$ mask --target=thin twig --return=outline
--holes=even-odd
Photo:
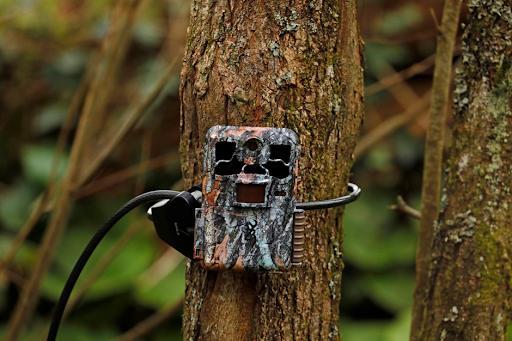
[[[376,43],[386,45],[403,45],[407,44],[416,43],[416,44],[420,41],[428,39],[435,37],[436,33],[434,29],[429,28],[424,30],[410,34],[400,35],[401,36],[387,37],[377,35],[369,36],[364,38],[365,43]]]
[[[96,77],[93,81],[89,90],[79,122],[74,142],[71,150],[69,162],[56,203],[55,208],[49,222],[39,249],[39,254],[35,265],[29,279],[22,289],[20,296],[9,321],[5,341],[16,341],[20,336],[28,321],[32,317],[37,301],[38,303],[42,281],[52,261],[56,248],[58,242],[63,234],[69,208],[71,204],[71,197],[79,169],[83,167],[82,160],[83,151],[89,143],[86,138],[90,134],[92,113],[91,108],[95,100],[95,96],[98,92],[99,77]]]
[[[158,97],[166,85],[170,77],[173,73],[181,58],[176,57],[174,61],[170,64],[163,74],[154,90],[145,98],[136,105],[127,111],[126,115],[123,115],[121,121],[112,128],[113,133],[109,132],[103,134],[104,138],[98,138],[101,142],[97,145],[101,146],[92,153],[92,159],[82,171],[79,177],[75,183],[74,188],[78,188],[88,180],[91,175],[95,172],[107,157],[108,157],[121,141],[128,131],[130,130],[140,117],[151,105]]]
[[[26,222],[10,245],[9,248],[0,263],[0,279],[4,272],[13,259],[16,253],[25,240],[28,236],[39,219],[44,211],[46,205],[47,199],[47,194],[43,193],[36,201],[35,206]]]
[[[14,341],[19,338],[23,329],[32,315],[39,297],[40,289],[42,281],[51,263],[57,244],[61,237],[63,232],[68,210],[70,205],[71,185],[76,175],[80,162],[80,157],[83,147],[86,142],[83,138],[85,129],[87,129],[89,116],[82,114],[78,128],[77,135],[73,144],[66,174],[63,181],[62,188],[59,194],[55,208],[51,217],[40,247],[36,263],[27,283],[23,288],[19,299],[9,322],[7,332],[6,341]]]
[[[354,152],[356,160],[361,157],[380,141],[394,132],[401,127],[407,124],[427,111],[430,100],[430,90],[418,101],[411,106],[402,114],[393,116],[377,126],[377,127],[363,136],[357,144]]]
[[[429,268],[431,263],[431,250],[434,231],[434,223],[438,216],[441,178],[443,145],[445,140],[445,134],[446,114],[451,80],[452,60],[459,20],[461,4],[461,0],[446,0],[444,5],[441,30],[438,36],[432,95],[425,153],[422,192],[420,233],[416,262],[416,285],[414,297],[412,322],[410,336],[410,341],[417,341],[423,318],[425,290],[427,284]]]
[[[138,210],[136,209],[131,215],[131,220],[128,228],[121,238],[117,242],[103,257],[101,261],[96,266],[87,277],[85,281],[79,288],[69,301],[65,310],[63,318],[67,317],[70,311],[72,311],[87,291],[99,277],[107,267],[132,239],[132,238],[146,226],[132,217],[137,217]],[[143,191],[147,170],[145,166],[147,160],[149,156],[152,137],[151,134],[146,131],[143,141],[141,153],[141,162],[138,167],[140,168],[135,190],[135,195],[139,194]]]
[[[413,65],[408,68],[381,79],[377,82],[365,87],[365,96],[369,96],[384,90],[398,83],[403,82],[408,79],[420,73],[424,72],[433,66],[435,61],[435,54],[434,54]]]
[[[431,15],[434,21],[434,23],[436,28],[437,34],[442,34],[443,31],[435,13],[434,9],[431,6],[430,11]]]
[[[63,318],[64,320],[68,315],[76,306],[81,299],[103,272],[106,268],[131,240],[136,235],[145,227],[140,221],[136,221],[131,224],[123,235],[116,243],[102,258],[100,262],[96,266],[88,275],[83,284],[77,289],[75,294],[72,296],[67,304]]]
[[[167,306],[163,308],[139,323],[129,330],[122,335],[111,341],[133,341],[139,339],[153,330],[161,324],[177,313],[181,308],[183,304],[183,299],[178,302]]]
[[[106,108],[113,92],[116,88],[116,84],[119,78],[120,71],[129,47],[135,23],[139,17],[148,0],[126,0],[119,3],[121,5],[116,7],[112,16],[113,23],[112,28],[108,32],[103,43],[104,56],[102,72],[97,75],[100,80],[100,87],[97,88],[97,93],[94,94],[95,100],[91,107],[92,113],[90,134],[85,139],[92,141],[96,141],[104,125]],[[90,148],[85,151],[89,152]]]
[[[148,290],[157,285],[169,274],[176,269],[179,265],[184,260],[184,256],[173,248],[167,248],[167,250],[149,267],[138,277],[143,279],[145,289]]]
[[[58,137],[47,185],[47,189],[38,199],[27,221],[21,229],[11,244],[0,264],[0,276],[5,269],[10,263],[23,243],[39,220],[42,214],[51,206],[50,203],[55,194],[57,180],[57,176],[61,158],[73,123],[75,119],[87,90],[93,71],[96,67],[97,63],[97,59],[94,54],[90,60],[87,67],[78,89],[74,94]]]
[[[15,12],[7,15],[1,18],[0,19],[0,25],[2,25],[6,23],[16,19],[19,17],[35,10],[42,5],[43,2],[44,1],[40,0],[25,8]]]
[[[10,270],[6,270],[5,274],[9,282],[13,283],[18,286],[21,287],[24,285],[25,281],[25,277],[17,273]]]
[[[398,211],[406,214],[416,219],[421,219],[421,213],[415,209],[409,206],[402,197],[403,196],[398,196],[397,199],[397,205],[392,205],[388,207],[392,210],[397,211]]]
[[[120,336],[112,341],[132,341],[142,337],[157,327],[171,317],[177,313],[182,306],[184,293],[179,302],[167,305]],[[150,288],[156,285],[171,272],[182,262],[184,257],[178,252],[170,247],[158,260],[154,262],[152,266],[145,271],[140,277],[145,279],[146,284],[148,282],[148,278],[152,280],[148,283]]]
[[[57,184],[57,177],[62,155],[63,153],[72,128],[78,114],[82,105],[93,76],[97,70],[99,65],[100,54],[96,53],[93,53],[88,63],[79,87],[75,92],[67,112],[66,117],[63,123],[58,137],[47,186],[50,198],[53,197]]]
[[[388,90],[397,102],[405,109],[409,108],[411,104],[419,100],[419,99],[416,93],[406,82],[402,80],[401,82],[397,82],[392,86],[388,87]],[[377,77],[382,80],[390,75],[398,74],[389,63],[381,60],[382,67],[375,70]]]
[[[144,172],[155,169],[164,165],[168,164],[174,160],[179,160],[179,152],[172,152],[167,154],[156,157],[150,160],[144,161],[139,164],[126,168],[122,170],[89,183],[82,188],[74,197],[74,200],[88,196],[129,179],[140,174],[144,168]]]
[[[408,79],[414,76],[426,71],[434,65],[435,61],[436,54],[433,54],[421,61],[413,65],[408,68],[384,78],[373,84],[365,88],[365,96],[370,96],[381,91],[385,90],[390,87],[398,83],[403,82]],[[460,46],[457,46],[454,51],[454,56],[461,54]]]
[[[74,187],[76,189],[82,186],[98,169],[103,162],[114,150],[124,137],[147,112],[156,99],[160,96],[166,85],[169,79],[180,64],[182,56],[180,53],[172,61],[164,72],[162,76],[158,81],[154,89],[146,97],[139,101],[133,103],[111,128],[106,131],[95,140],[99,141],[95,146],[89,149],[86,158],[88,167],[82,171]],[[155,60],[164,60],[164,51],[163,47]]]

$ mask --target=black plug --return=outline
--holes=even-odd
[[[149,208],[148,213],[148,218],[154,223],[157,234],[162,240],[188,258],[193,259],[194,236],[195,214],[195,209],[200,207],[202,202],[202,194],[200,186],[195,186],[187,191],[182,192],[174,198],[161,201]]]

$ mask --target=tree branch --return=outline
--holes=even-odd
[[[363,136],[355,147],[355,158],[358,159],[367,152],[376,144],[383,139],[421,115],[426,112],[431,95],[429,90],[421,99],[411,106],[403,113],[392,117],[380,124],[374,129]]]
[[[49,222],[38,253],[37,261],[27,282],[23,287],[19,299],[9,320],[5,341],[15,341],[19,339],[29,320],[32,316],[39,298],[42,282],[50,266],[58,243],[64,231],[68,212],[71,205],[71,197],[74,190],[73,186],[81,168],[85,166],[83,159],[84,153],[89,144],[87,137],[91,136],[94,127],[93,123],[94,115],[92,108],[101,93],[102,77],[103,73],[97,70],[88,91],[82,113],[79,120],[78,127],[71,151],[67,170],[62,182],[56,201],[56,205]],[[132,18],[132,12],[137,11],[144,1],[139,1],[137,6],[132,6],[126,2],[122,2],[115,8],[119,11],[114,16],[110,29],[115,32],[123,30],[123,24],[130,20],[126,18]],[[105,43],[105,49],[112,48]],[[133,27],[133,22],[129,22],[129,27]]]
[[[416,219],[421,219],[421,213],[415,209],[409,206],[402,197],[403,196],[398,196],[397,199],[397,205],[392,205],[388,207],[392,210],[397,211],[398,211],[406,214]]]
[[[139,323],[129,330],[122,335],[112,341],[133,341],[139,339],[153,330],[172,316],[181,308],[183,304],[183,300],[181,300],[177,303],[168,306],[163,308]]]
[[[416,286],[414,298],[410,340],[414,341],[418,340],[418,335],[423,317],[425,290],[427,284],[428,272],[432,257],[431,252],[434,222],[438,218],[443,146],[444,142],[446,115],[451,77],[452,59],[459,20],[461,4],[461,0],[446,0],[444,6],[441,29],[438,35],[436,59],[428,129],[424,162],[422,194],[420,235],[416,261]]]

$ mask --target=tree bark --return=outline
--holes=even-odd
[[[195,0],[192,5],[187,44],[181,77],[181,102],[182,106],[181,139],[183,174],[188,186],[201,182],[204,137],[208,129],[216,124],[227,125],[287,127],[296,131],[300,139],[301,149],[299,160],[298,201],[322,200],[346,193],[346,185],[353,160],[352,156],[362,119],[362,74],[363,48],[357,28],[355,1],[301,1]],[[283,274],[265,274],[204,271],[197,262],[187,265],[187,286],[184,310],[184,340],[322,340],[339,339],[338,323],[342,262],[341,208],[307,212],[308,224],[303,265]]]
[[[426,290],[427,294],[419,340],[505,340],[512,307],[512,264],[510,258],[512,254],[512,198],[511,194],[512,178],[512,114],[511,110],[512,86],[512,29],[511,1],[495,1],[473,0],[469,2],[470,19],[463,38],[463,68],[456,79],[453,136],[448,176],[442,203],[443,210],[437,222],[433,245],[433,258]]]

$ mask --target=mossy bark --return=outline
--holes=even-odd
[[[188,186],[201,182],[204,135],[210,127],[217,124],[226,125],[287,127],[296,131],[300,138],[301,150],[299,161],[298,201],[307,201],[331,198],[345,193],[357,137],[362,119],[362,60],[363,48],[357,28],[355,1],[302,1],[194,0],[181,79],[182,120],[181,124],[183,173]],[[184,311],[184,340],[318,340],[339,339],[338,312],[343,264],[341,260],[342,248],[341,208],[308,212],[308,231],[305,243],[306,253],[303,265],[283,274],[259,274],[204,271],[197,262],[187,265],[187,286]]]
[[[510,1],[469,0],[470,18],[463,37],[463,66],[456,79],[453,136],[448,176],[442,202],[443,209],[436,226],[433,247],[433,262],[430,269],[422,327],[418,340],[505,340],[512,307],[512,198],[512,114],[511,109],[512,99],[512,17]]]

